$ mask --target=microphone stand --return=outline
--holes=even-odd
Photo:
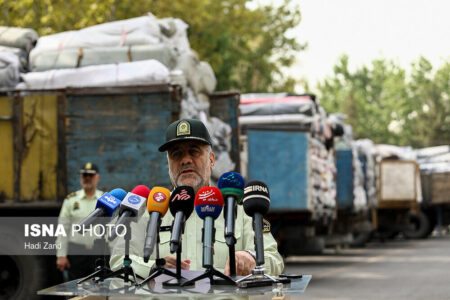
[[[235,239],[234,232],[232,232],[232,233],[225,237],[226,243],[228,247],[229,253],[229,262],[230,278],[235,281],[237,279],[236,272],[235,251],[236,237]],[[220,285],[228,285],[229,281],[228,280],[220,279],[216,279],[213,284]],[[233,222],[237,213],[237,211],[236,213],[237,207],[235,205],[233,211],[234,212],[233,217]],[[229,205],[228,201],[226,205]]]
[[[124,237],[125,243],[125,255],[122,268],[118,270],[114,271],[111,272],[104,277],[103,280],[109,278],[114,277],[123,278],[125,283],[130,281],[136,285],[138,285],[137,280],[137,278],[141,279],[145,279],[139,275],[137,275],[131,265],[132,261],[129,256],[129,252],[131,236],[131,228],[130,223],[129,221],[125,223],[126,225],[126,232]],[[128,276],[132,275],[134,280],[130,280]],[[95,282],[97,283],[100,281],[98,280]]]
[[[166,262],[164,258],[160,258],[159,249],[160,237],[159,235],[161,220],[159,220],[158,225],[157,231],[158,233],[157,237],[156,252],[155,268],[152,268],[154,269],[149,272],[151,272],[147,278],[141,282],[139,286],[143,286],[146,283],[154,278],[163,274],[171,276],[175,278],[177,278],[177,274],[165,268],[164,267],[164,266]]]
[[[107,265],[105,257],[106,247],[107,243],[106,242],[106,229],[103,235],[102,234],[101,242],[104,250],[102,262],[103,262],[103,266],[101,265],[96,266],[95,271],[91,274],[77,281],[77,284],[81,284],[86,281],[94,278],[99,277],[98,281],[96,282],[100,282],[105,280],[108,273],[112,272],[112,271]],[[101,224],[100,222],[101,225],[105,226],[106,222],[104,220]]]
[[[181,240],[180,242],[177,249],[176,256],[176,275],[173,279],[163,282],[163,286],[185,286],[187,281],[187,279],[181,276],[181,251],[182,245]]]
[[[265,273],[265,269],[261,266],[264,264],[264,250],[262,242],[263,240],[262,233],[262,225],[263,219],[261,214],[255,213],[253,220],[253,227],[255,234],[256,266],[252,271],[252,273],[244,277],[237,280],[238,287],[262,286],[266,286],[271,285],[274,283],[279,282],[277,279]],[[259,243],[256,242],[257,240],[262,241]]]
[[[204,273],[184,283],[182,286],[193,285],[195,282],[208,277],[210,281],[210,285],[218,284],[218,280],[214,279],[214,275],[223,279],[224,280],[219,283],[222,284],[236,285],[235,281],[228,276],[219,271],[213,267],[213,257],[212,248],[207,246],[208,245],[213,245],[215,241],[215,229],[213,226],[214,219],[208,215],[205,219],[205,224],[202,230],[202,242],[207,238],[212,240],[206,241],[206,246],[204,243],[203,260],[203,265],[206,269]],[[213,230],[209,232],[205,232],[205,228],[209,231],[211,229]],[[212,226],[206,226],[210,224]]]

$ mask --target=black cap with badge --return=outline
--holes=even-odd
[[[98,166],[90,162],[88,162],[82,166],[80,170],[80,174],[97,174],[99,171]]]
[[[166,132],[166,142],[157,149],[161,152],[166,151],[171,145],[177,142],[182,141],[196,140],[212,146],[211,138],[207,129],[203,123],[199,120],[193,119],[182,119],[174,122],[169,125]]]

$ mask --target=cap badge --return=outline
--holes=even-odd
[[[188,135],[192,134],[191,133],[190,123],[189,123],[186,121],[181,121],[177,126],[177,136]]]
[[[85,169],[89,170],[92,169],[92,163],[88,162],[89,163],[86,163]]]

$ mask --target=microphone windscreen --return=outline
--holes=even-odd
[[[188,219],[194,208],[194,204],[195,194],[194,189],[190,186],[178,186],[172,193],[170,198],[169,207],[170,211],[173,216],[179,211],[182,211],[184,214],[186,219]]]
[[[208,216],[212,216],[215,220],[220,214],[222,210],[224,203],[223,197],[221,191],[216,187],[202,187],[198,192],[195,198],[195,209],[199,217],[203,219]]]
[[[149,213],[154,212],[159,212],[161,215],[162,218],[166,213],[169,207],[170,193],[170,192],[167,188],[161,187],[153,187],[148,197],[147,204],[148,211]]]
[[[149,192],[150,194],[150,190],[147,186],[143,185],[138,185],[130,192],[137,195],[138,195],[145,198],[148,198]]]
[[[120,200],[123,200],[125,197],[127,193],[126,191],[120,188],[117,188],[110,191],[110,193],[111,195]]]
[[[234,172],[226,172],[220,177],[218,182],[218,186],[224,197],[231,196],[235,196],[238,204],[242,203],[243,190],[245,186],[245,181],[241,174]]]
[[[244,189],[243,200],[243,207],[246,214],[252,217],[254,213],[259,213],[264,216],[268,211],[270,207],[270,197],[269,190],[266,184],[260,181],[251,181],[247,183]]]

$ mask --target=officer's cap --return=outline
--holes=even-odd
[[[99,173],[99,169],[98,169],[97,165],[94,164],[90,162],[86,162],[80,169],[80,174],[95,174]]]
[[[188,141],[193,140],[201,142],[205,144],[212,145],[211,139],[208,131],[204,124],[200,121],[195,119],[182,119],[174,122],[169,125],[166,132],[166,142],[157,149],[161,152],[166,151],[170,146],[177,142],[182,141]]]

